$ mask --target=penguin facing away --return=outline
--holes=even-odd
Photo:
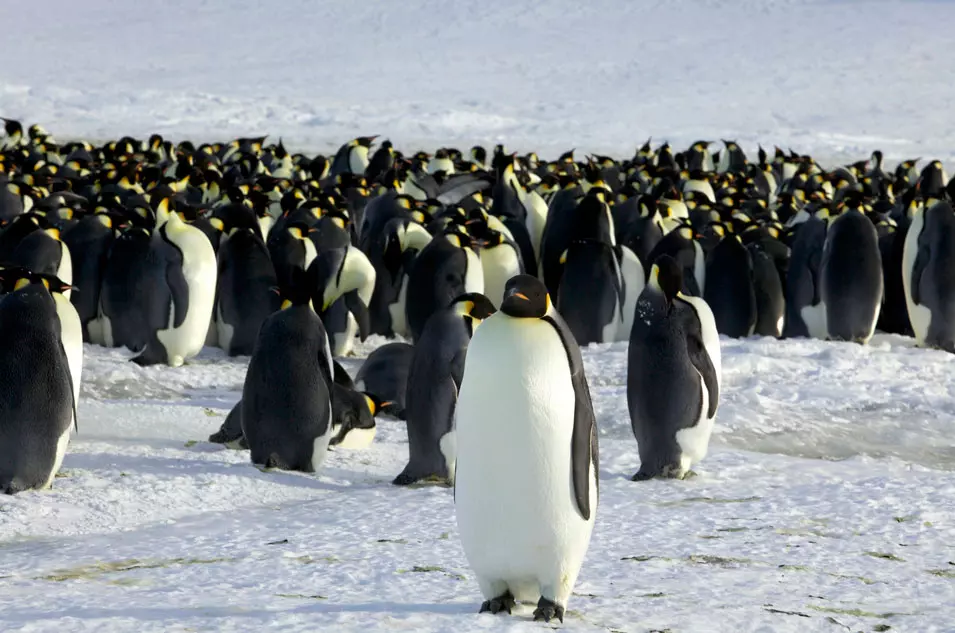
[[[49,488],[62,463],[68,445],[71,425],[75,425],[75,407],[69,362],[60,336],[60,325],[55,302],[46,284],[32,276],[25,277],[17,270],[0,270],[0,282],[9,293],[0,302],[0,383],[0,492],[12,495],[25,490]]]
[[[312,284],[305,274],[298,274],[292,287],[284,289],[285,297],[281,309],[266,319],[260,330],[244,382],[240,411],[242,432],[251,451],[251,463],[266,467],[316,473],[324,461],[331,437],[332,414],[331,389],[333,378],[333,362],[326,332],[321,320],[310,305]]]
[[[955,214],[949,202],[939,202],[927,209],[917,209],[905,238],[902,265],[902,276],[907,308],[918,345],[936,348],[955,353]]]
[[[833,340],[853,341],[864,345],[872,337],[882,304],[884,290],[881,259],[876,228],[868,218],[858,210],[849,209],[831,221],[827,234],[820,269],[821,282],[820,289],[821,298],[826,307],[826,320],[828,337]]]
[[[469,293],[456,298],[448,307],[435,313],[428,319],[421,337],[412,350],[412,356],[408,374],[405,401],[405,414],[409,447],[409,462],[392,483],[396,485],[409,485],[424,480],[453,483],[455,474],[456,436],[454,425],[454,411],[462,378],[468,345],[473,333],[482,321],[495,312],[493,304],[486,296],[476,293]]]
[[[660,477],[683,479],[693,465],[705,457],[719,401],[721,378],[721,360],[718,334],[714,317],[704,300],[682,294],[680,290],[683,284],[681,267],[669,256],[661,256],[652,267],[649,281],[638,302],[628,352],[627,396],[632,428],[637,441],[641,464],[632,480],[637,481]]]
[[[500,311],[483,322],[476,331],[468,349],[456,413],[457,443],[458,447],[455,486],[455,509],[462,545],[485,598],[480,611],[510,612],[517,601],[538,599],[534,620],[562,619],[589,544],[596,511],[598,491],[598,464],[596,422],[578,345],[550,301],[543,282],[524,274],[509,281]]]

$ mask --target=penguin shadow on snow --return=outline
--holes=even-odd
[[[106,469],[137,475],[169,478],[183,475],[200,473],[204,476],[243,477],[282,485],[341,493],[386,486],[387,481],[383,479],[351,485],[345,485],[321,480],[326,478],[341,479],[354,479],[355,472],[334,468],[323,469],[321,478],[293,471],[263,470],[246,461],[237,463],[188,458],[170,457],[151,455],[124,455],[106,452],[100,452],[93,454],[74,453],[66,456],[64,470],[77,471],[94,476]],[[217,451],[214,444],[203,446],[202,453],[207,454],[231,450],[222,447]],[[176,443],[175,447],[182,448],[182,443]],[[57,491],[55,484],[53,490]]]

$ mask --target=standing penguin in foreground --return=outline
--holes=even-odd
[[[327,335],[321,320],[310,305],[314,280],[301,271],[296,271],[293,285],[283,290],[285,296],[281,309],[265,320],[260,330],[244,382],[240,413],[242,432],[251,451],[251,463],[271,468],[315,472],[322,466],[331,439],[333,362]]]
[[[902,266],[902,276],[907,308],[918,345],[938,348],[955,353],[955,214],[950,203],[941,201],[927,209],[916,211],[905,239]]]
[[[534,620],[562,619],[590,541],[598,498],[598,455],[596,421],[578,344],[552,304],[542,281],[521,274],[508,282],[501,310],[478,327],[469,345],[456,413],[457,453],[455,508],[462,545],[485,598],[480,611],[510,612],[517,601],[538,599]]]
[[[648,284],[638,301],[628,352],[627,396],[632,428],[637,441],[641,464],[632,480],[637,481],[658,477],[683,479],[692,465],[705,457],[718,405],[721,379],[721,360],[718,334],[714,317],[705,301],[679,292],[683,284],[681,267],[670,256],[661,256],[652,267]]]
[[[883,280],[877,230],[870,220],[858,210],[850,208],[832,221],[827,234],[820,267],[820,296],[825,309],[828,338],[865,344],[873,335],[883,301]]]
[[[428,319],[421,337],[412,350],[412,358],[407,380],[405,419],[407,423],[409,446],[409,462],[392,483],[399,485],[409,485],[424,479],[436,479],[450,483],[454,482],[456,448],[454,424],[454,411],[462,378],[468,345],[476,327],[496,310],[488,297],[477,293],[468,293],[457,298],[445,309],[437,312]]]
[[[13,494],[30,489],[49,488],[61,464],[69,441],[71,422],[75,424],[75,407],[69,362],[60,337],[60,325],[55,301],[45,284],[32,277],[0,271],[0,279],[5,287],[13,283],[12,292],[0,300],[0,366],[0,493]]]

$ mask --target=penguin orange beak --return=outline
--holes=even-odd
[[[521,299],[527,301],[529,300],[527,296],[522,293],[518,292],[513,292],[510,296],[516,297]]]

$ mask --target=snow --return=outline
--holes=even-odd
[[[0,115],[41,123],[60,139],[161,134],[202,141],[268,133],[297,150],[329,152],[354,135],[380,133],[405,149],[498,142],[552,156],[569,148],[628,156],[648,136],[683,146],[698,139],[736,138],[748,152],[774,143],[831,160],[860,159],[880,147],[889,161],[920,156],[953,161],[953,2],[675,1],[631,3],[618,0],[454,3],[431,0],[330,3],[172,0],[149,5],[115,0],[34,0],[6,13],[0,48]],[[574,631],[873,631],[951,631],[955,625],[955,442],[955,356],[915,348],[911,339],[879,335],[868,345],[760,339],[722,340],[723,392],[710,454],[690,481],[629,482],[639,463],[625,405],[625,344],[587,348],[584,357],[600,425],[602,486],[594,537],[564,624]],[[318,476],[258,471],[245,454],[205,442],[239,396],[247,362],[210,349],[181,368],[137,367],[126,352],[86,346],[79,429],[52,490],[0,498],[0,631],[428,631],[541,630],[525,607],[517,618],[476,615],[481,598],[458,541],[450,489],[392,487],[408,455],[403,424],[384,419],[370,449],[333,452]],[[378,338],[358,348],[361,356],[383,342]],[[346,360],[353,376],[361,359]]]
[[[822,157],[860,159],[879,146],[890,160],[920,157],[953,158],[955,131],[946,107],[953,99],[955,41],[947,35],[955,20],[955,4],[940,1],[827,2],[812,0],[656,0],[651,2],[544,0],[516,3],[504,0],[459,3],[436,0],[325,2],[302,0],[262,3],[245,0],[169,0],[144,7],[136,2],[36,0],[9,12],[0,47],[0,114],[41,122],[57,136],[108,139],[124,133],[208,140],[266,133],[283,137],[291,148],[328,152],[358,134],[382,134],[405,148],[502,141],[515,148],[555,155],[569,148],[628,155],[649,136],[684,146],[700,139],[736,138],[746,150],[775,143]]]
[[[564,626],[579,631],[806,631],[867,630],[884,623],[894,630],[949,631],[955,614],[955,487],[951,486],[954,371],[952,355],[913,348],[911,340],[878,335],[870,346],[812,341],[722,340],[724,393],[710,455],[688,481],[629,482],[639,463],[625,408],[626,345],[591,346],[583,351],[600,425],[602,485],[595,532]],[[389,483],[406,461],[404,424],[381,418],[379,436],[369,450],[333,451],[319,476],[258,471],[243,453],[205,442],[238,398],[247,359],[228,359],[213,349],[181,368],[139,368],[123,352],[87,346],[79,431],[52,490],[0,499],[0,629],[7,631],[407,630],[430,631],[537,630],[527,607],[516,619],[476,614],[481,598],[458,541],[450,489],[437,487],[397,488]],[[346,359],[353,374],[361,360]]]

